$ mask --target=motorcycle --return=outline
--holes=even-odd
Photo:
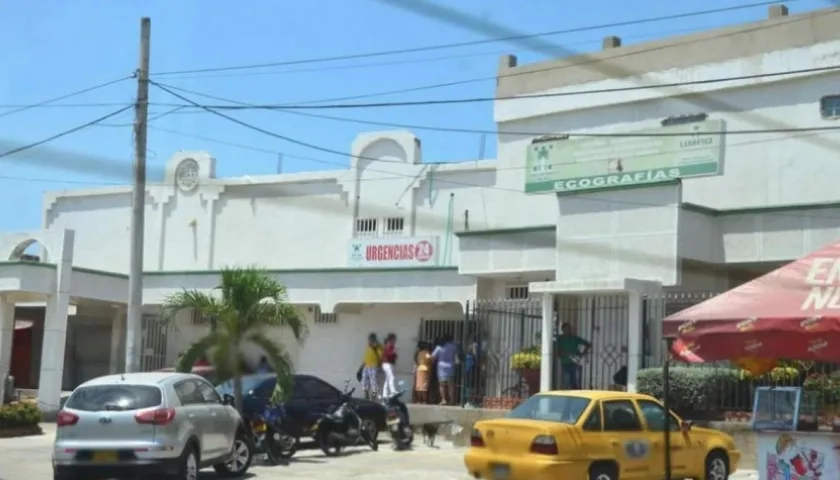
[[[368,429],[355,409],[350,400],[355,389],[347,390],[348,381],[346,382],[344,392],[342,396],[342,404],[330,412],[321,416],[315,423],[313,436],[320,449],[328,456],[338,456],[345,447],[367,444],[374,451],[378,450],[377,440]]]
[[[393,444],[394,449],[398,450],[410,447],[413,441],[413,430],[410,425],[408,409],[401,399],[406,390],[404,387],[405,382],[401,380],[398,384],[398,391],[382,400],[387,411],[387,426],[389,430]]]
[[[298,437],[285,431],[282,425],[283,417],[279,415],[274,411],[269,408],[261,415],[257,415],[250,419],[249,423],[256,451],[265,454],[270,464],[277,465],[290,458],[295,454],[300,441]]]

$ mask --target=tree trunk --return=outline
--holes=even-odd
[[[241,365],[239,361],[238,355],[236,355],[231,363],[233,378],[233,387],[236,409],[241,413],[243,410],[243,391],[241,373]]]

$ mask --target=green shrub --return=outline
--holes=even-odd
[[[700,412],[716,412],[723,408],[749,407],[751,403],[751,393],[747,383],[741,380],[741,371],[736,369],[701,368],[689,367],[671,367],[669,379],[670,385],[670,405],[673,410],[679,413]],[[644,393],[660,399],[664,398],[662,382],[663,378],[663,373],[661,368],[642,369],[638,374],[637,381],[637,389],[640,393]]]
[[[28,402],[13,402],[7,405],[0,406],[0,429],[7,428],[30,426],[38,424],[41,420],[42,416],[40,411],[36,404]]]
[[[789,366],[786,367],[780,366],[763,375],[756,376],[745,370],[740,370],[740,376],[742,380],[746,380],[767,381],[773,384],[780,384],[789,385],[796,381],[800,377],[800,372],[797,368]]]

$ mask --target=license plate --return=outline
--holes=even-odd
[[[506,480],[510,478],[510,469],[508,465],[491,465],[492,480]]]
[[[390,425],[395,425],[399,423],[399,419],[397,418],[391,418],[393,419],[388,419],[387,424],[387,425],[392,426]]]
[[[92,454],[92,461],[96,463],[112,463],[118,461],[118,456],[117,452],[113,451],[97,451]]]

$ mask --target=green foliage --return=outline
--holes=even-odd
[[[804,390],[813,394],[816,398],[818,405],[836,405],[840,404],[840,372],[835,372],[829,375],[822,373],[814,373],[806,377],[802,385]]]
[[[677,412],[711,412],[719,409],[723,405],[728,405],[731,400],[726,397],[732,394],[733,388],[742,382],[741,371],[736,369],[698,368],[692,367],[671,367],[669,379],[671,408]],[[644,393],[660,399],[664,398],[662,382],[663,378],[663,373],[661,368],[642,369],[638,374],[637,381],[637,389],[640,393]]]
[[[24,427],[36,425],[41,421],[42,415],[38,407],[35,403],[27,402],[13,402],[6,405],[0,406],[0,429],[7,428]]]
[[[766,374],[758,376],[753,375],[749,372],[744,370],[740,370],[740,376],[742,380],[769,380],[775,384],[786,385],[790,385],[796,381],[800,376],[800,372],[797,368],[790,366],[781,366],[775,368]]]
[[[541,352],[539,347],[535,346],[533,347],[525,348],[511,357],[511,365],[513,369],[527,369],[540,368],[541,364]]]
[[[179,359],[176,370],[188,373],[199,358],[208,357],[215,368],[218,383],[233,378],[237,406],[241,407],[241,374],[248,370],[244,360],[244,353],[247,346],[252,345],[260,348],[277,375],[278,382],[291,391],[293,380],[293,364],[284,347],[266,336],[264,332],[266,327],[282,327],[288,329],[299,343],[303,342],[307,332],[305,323],[294,306],[288,303],[285,287],[264,270],[255,267],[243,268],[225,268],[221,274],[221,284],[212,292],[186,290],[172,295],[164,301],[165,318],[171,321],[180,311],[193,311],[212,320],[210,331],[190,346]]]

